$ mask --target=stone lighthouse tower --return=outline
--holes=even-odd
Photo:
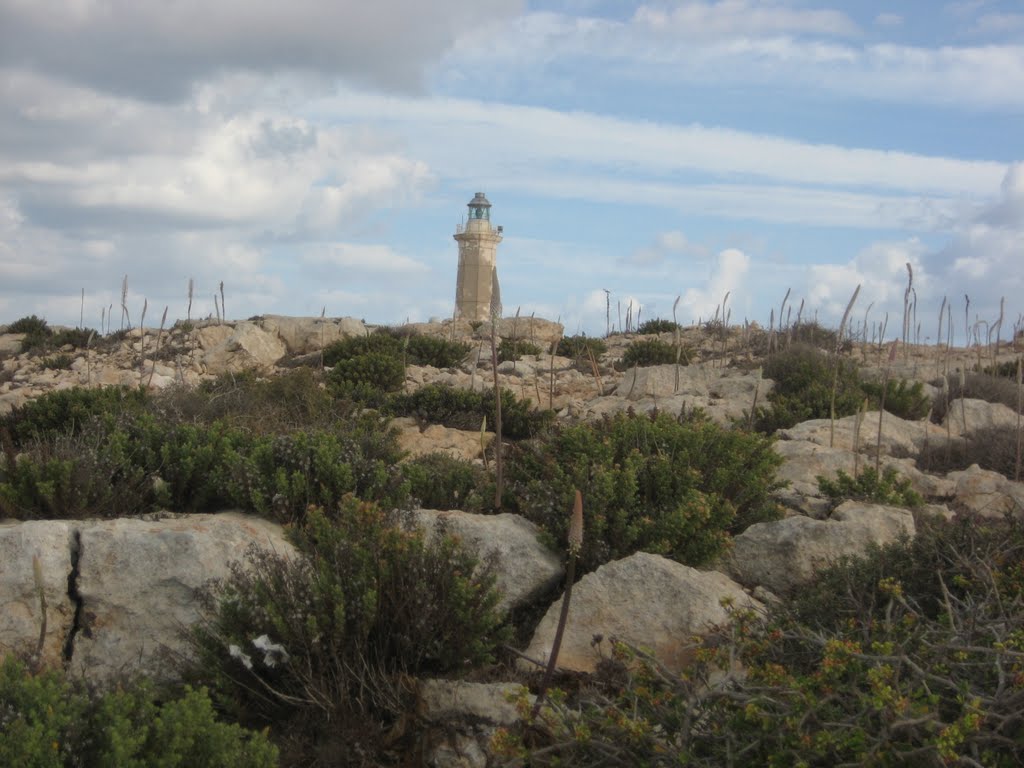
[[[502,241],[502,227],[493,228],[490,221],[490,211],[491,205],[482,192],[477,192],[468,205],[468,218],[465,224],[459,226],[454,238],[458,243],[459,250],[456,295],[456,316],[472,321],[485,321],[502,311],[496,264],[497,245]]]

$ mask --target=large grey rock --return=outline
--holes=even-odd
[[[534,524],[514,514],[478,515],[457,511],[416,510],[412,513],[414,522],[431,536],[447,533],[458,538],[466,548],[480,559],[492,562],[496,573],[496,586],[502,594],[498,609],[504,611],[524,605],[552,589],[562,577],[563,569],[560,558],[538,540],[538,530]]]
[[[882,417],[878,411],[869,411],[864,414],[860,429],[858,448],[861,453],[869,449],[873,452],[880,446],[883,455],[907,455],[917,453],[926,440],[933,441],[945,439],[946,429],[926,420],[916,421],[907,421],[887,412]],[[855,431],[856,415],[836,419],[833,442],[829,418],[805,421],[789,429],[779,430],[779,437],[785,440],[804,440],[824,446],[853,450],[855,443]],[[880,444],[878,433],[880,418],[882,431]]]
[[[564,333],[564,328],[562,324],[541,318],[520,316],[519,318],[511,317],[502,318],[498,323],[498,336],[502,338],[512,338],[526,340],[538,345],[545,351],[549,351],[552,344],[561,339]]]
[[[277,335],[269,333],[252,322],[239,322],[232,326],[225,325],[204,327],[196,331],[196,336],[203,351],[202,361],[207,373],[217,375],[248,370],[262,370],[271,367],[286,354],[287,348]]]
[[[947,479],[955,485],[956,502],[963,508],[985,517],[1000,518],[1010,513],[1024,518],[1024,484],[1009,480],[997,472],[982,469],[975,463],[966,470],[947,473]]]
[[[8,653],[35,655],[42,626],[42,614],[32,557],[37,557],[46,606],[46,629],[40,661],[47,666],[59,667],[62,661],[63,644],[73,625],[75,606],[68,594],[68,578],[72,570],[73,530],[70,523],[63,521],[30,521],[0,524],[0,658]]]
[[[366,335],[367,330],[362,321],[352,318],[290,317],[277,315],[265,315],[260,322],[261,327],[269,333],[277,336],[285,346],[288,353],[296,355],[318,352],[326,346],[348,337]]]
[[[836,562],[843,556],[855,556],[863,554],[870,544],[884,545],[896,541],[904,534],[913,536],[916,531],[912,514],[901,508],[848,501],[839,506],[828,521],[796,516],[777,521],[754,524],[734,538],[732,551],[720,562],[721,569],[746,587],[762,586],[777,594],[784,594],[812,581],[816,572],[823,567]]]
[[[417,712],[429,723],[452,721],[483,723],[496,726],[515,724],[520,718],[514,698],[523,697],[532,703],[536,699],[524,686],[511,683],[478,683],[459,680],[427,679],[419,682]]]
[[[14,333],[4,333],[0,335],[0,357],[19,354],[21,351],[21,344],[26,334]]]
[[[592,641],[597,634],[608,640],[613,638],[648,649],[672,671],[681,671],[692,659],[692,638],[728,621],[728,614],[722,603],[724,599],[737,607],[761,610],[763,606],[745,593],[741,587],[724,574],[713,571],[700,571],[656,555],[639,552],[625,559],[606,564],[581,579],[573,588],[568,618],[558,659],[558,668],[593,673],[600,657]],[[535,660],[546,662],[550,655],[562,605],[559,599],[548,611],[538,627],[525,653]]]
[[[1015,410],[1001,403],[991,403],[980,399],[965,398],[952,401],[943,422],[944,428],[947,423],[954,434],[961,433],[969,434],[978,430],[995,427],[1008,428],[1016,428],[1018,423],[1018,417]]]
[[[455,458],[472,461],[481,459],[481,450],[490,444],[494,437],[494,432],[486,431],[481,439],[480,431],[454,429],[435,424],[426,426],[422,431],[413,417],[402,417],[392,420],[392,426],[398,430],[398,442],[401,449],[413,456],[421,456],[439,452],[444,453]]]
[[[91,681],[105,684],[123,674],[140,673],[171,676],[175,659],[188,654],[188,647],[181,633],[200,617],[194,591],[211,579],[227,577],[231,561],[241,560],[252,543],[290,556],[294,551],[278,525],[258,518],[230,512],[212,515],[192,515],[154,521],[122,519],[81,523],[77,587],[81,602],[81,622],[74,640],[71,670]]]

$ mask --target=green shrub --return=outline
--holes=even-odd
[[[835,400],[836,418],[854,414],[859,410],[863,396],[856,365],[848,359],[836,358],[806,344],[795,344],[770,356],[764,364],[763,376],[774,381],[775,387],[768,397],[769,407],[759,408],[754,420],[757,430],[769,434],[779,429],[789,428],[806,420],[829,418],[834,374],[838,372]]]
[[[320,372],[306,366],[267,378],[258,378],[253,374],[224,375],[195,387],[171,387],[151,396],[151,407],[161,420],[173,423],[194,422],[209,424],[220,421],[256,434],[276,434],[301,429],[308,430],[329,428],[348,417],[328,390]]]
[[[40,364],[44,370],[69,370],[73,364],[73,359],[70,355],[64,354],[59,354],[42,360]]]
[[[140,412],[148,402],[148,397],[144,390],[112,387],[94,389],[75,387],[70,389],[49,391],[18,408],[0,419],[0,428],[6,428],[14,442],[14,448],[20,448],[31,440],[45,439],[49,436],[58,435],[72,436],[81,434],[84,428],[97,418],[121,419],[124,415]]]
[[[642,335],[649,334],[659,334],[669,332],[674,332],[681,327],[676,322],[665,319],[652,319],[643,322],[637,329],[637,333]]]
[[[915,382],[909,382],[905,380],[900,380],[895,382],[888,382],[885,393],[885,410],[900,418],[915,421],[925,418],[931,410],[931,398],[923,392],[923,383],[919,381]],[[876,411],[881,403],[882,391],[882,382],[864,381],[862,385],[862,389],[869,399],[872,406]]]
[[[458,366],[469,353],[471,349],[470,345],[437,337],[416,334],[409,337],[406,349],[407,360],[408,364],[423,366],[432,366],[436,368],[450,368]]]
[[[378,407],[383,401],[383,395],[401,388],[405,380],[405,369],[400,358],[387,353],[377,352],[368,353],[337,361],[328,374],[328,379],[340,396],[346,396]]]
[[[526,340],[506,338],[501,341],[497,350],[498,358],[499,362],[512,361],[517,361],[524,355],[531,355],[536,356],[542,353],[540,347]]]
[[[678,420],[665,414],[641,416],[620,415],[594,425],[584,424],[560,428],[548,439],[524,444],[510,454],[506,470],[507,508],[537,523],[563,550],[567,543],[568,514],[577,488],[583,493],[586,535],[579,562],[581,573],[640,550],[664,555],[690,565],[703,563],[720,552],[732,531],[737,533],[756,522],[778,518],[779,511],[769,494],[781,485],[773,476],[781,461],[765,437],[722,428],[705,419]]]
[[[411,459],[401,465],[403,475],[410,483],[410,496],[418,502],[421,508],[436,510],[466,509],[479,509],[482,505],[478,490],[483,482],[483,470],[469,461],[455,458],[445,453],[438,452]]]
[[[973,430],[964,438],[955,437],[948,445],[945,440],[933,441],[922,447],[915,458],[917,466],[924,471],[939,474],[966,469],[976,463],[983,469],[997,472],[1012,480],[1017,474],[1017,453],[1018,431],[1015,426],[998,426]]]
[[[384,410],[395,416],[411,416],[425,422],[463,430],[479,430],[482,422],[486,416],[488,427],[493,429],[496,416],[494,391],[489,388],[482,391],[472,391],[443,384],[430,384],[409,393],[397,393],[389,398]],[[518,399],[511,390],[503,389],[501,394],[503,431],[503,438],[518,439],[532,437],[542,433],[555,421],[553,412],[546,410],[531,410],[529,399]]]
[[[868,466],[862,469],[856,478],[850,476],[842,470],[838,470],[836,480],[830,480],[822,475],[817,477],[819,490],[835,504],[849,499],[887,505],[914,508],[923,506],[923,498],[912,489],[910,480],[902,475],[893,467],[887,466],[880,477],[873,467]]]
[[[499,732],[494,742],[501,752],[530,765],[605,766],[613,753],[617,765],[758,766],[920,766],[979,765],[1008,768],[1024,762],[1024,718],[1020,705],[1024,690],[1024,572],[1024,538],[1020,522],[990,525],[963,518],[952,524],[937,522],[919,529],[917,537],[826,568],[790,599],[772,607],[767,622],[735,610],[731,624],[692,648],[693,659],[683,675],[675,675],[640,650],[615,643],[597,686],[583,689],[575,701],[557,692],[540,718],[516,731]]]
[[[14,333],[25,334],[47,335],[51,332],[46,321],[34,315],[30,315],[21,318],[13,322],[7,326],[7,333],[16,334]]]
[[[377,500],[402,507],[407,503],[407,487],[395,465],[398,459],[397,449],[370,456],[361,453],[359,442],[342,434],[297,432],[290,435],[266,436],[256,439],[245,453],[235,452],[228,455],[226,491],[234,503],[258,514],[284,523],[301,519],[310,505],[334,508],[346,494],[354,493],[361,498]]]
[[[372,353],[390,356],[401,361],[404,341],[393,334],[386,332],[382,333],[378,332],[364,336],[351,337],[334,342],[323,349],[323,355],[324,366],[332,367],[342,361],[351,359]]]
[[[70,345],[77,349],[85,349],[89,343],[90,337],[94,338],[99,335],[95,330],[87,328],[75,328],[73,329],[65,329],[54,333],[50,340],[50,345],[54,348],[59,348],[66,345]]]
[[[243,765],[259,768],[277,766],[277,751],[264,734],[246,731],[239,726],[218,722],[206,691],[186,688],[181,696],[158,694],[152,685],[142,682],[91,697],[68,684],[61,673],[52,671],[34,674],[10,655],[0,663],[0,765],[33,768],[71,768],[75,766],[113,766],[124,767],[159,766],[163,768],[232,768]]]
[[[607,345],[602,339],[589,337],[582,335],[563,337],[559,340],[557,347],[557,355],[577,359],[589,359],[591,353],[596,361],[607,352]]]
[[[689,351],[683,348],[679,351],[674,344],[655,339],[638,339],[630,344],[627,348],[618,367],[621,370],[626,370],[635,366],[645,367],[679,362],[687,365],[690,356]]]
[[[208,619],[194,630],[201,677],[211,682],[222,702],[251,726],[273,728],[280,736],[287,763],[306,765],[378,765],[386,733],[411,707],[408,676],[452,673],[492,660],[495,647],[506,637],[495,609],[498,598],[491,573],[462,551],[452,539],[444,537],[428,546],[420,532],[404,529],[378,507],[349,499],[329,516],[313,510],[294,534],[303,557],[290,560],[265,551],[249,550],[245,565],[235,565],[229,578],[209,589],[204,598]]]

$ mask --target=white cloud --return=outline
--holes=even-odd
[[[424,264],[399,253],[384,245],[369,245],[345,243],[315,246],[307,249],[300,256],[302,263],[313,266],[326,266],[362,272],[413,274],[427,271],[428,267]]]
[[[715,2],[688,1],[671,4],[641,5],[632,17],[635,23],[650,28],[659,34],[669,33],[675,38],[705,40],[709,38],[775,35],[785,33],[842,36],[856,35],[860,29],[849,17],[839,11],[795,8],[771,0],[756,2],[745,0],[719,0]]]
[[[688,288],[683,294],[680,303],[680,317],[688,317],[694,319],[710,320],[717,310],[721,311],[721,305],[727,293],[734,297],[740,291],[751,265],[751,260],[746,254],[734,247],[721,251],[717,256],[710,279],[704,288]]]
[[[688,255],[702,257],[706,255],[706,249],[702,246],[690,242],[682,232],[677,230],[670,230],[659,233],[652,244],[636,249],[629,257],[619,260],[624,264],[643,267],[651,267],[663,264],[670,258]]]
[[[877,14],[874,20],[875,26],[890,28],[898,27],[902,25],[904,21],[903,15],[887,12]]]
[[[283,69],[310,70],[386,87],[417,88],[422,84],[425,72],[462,30],[519,12],[522,0],[479,0],[469,5],[453,0],[424,3],[419,0],[292,0],[286,4],[275,0],[180,0],[170,3],[153,0],[31,0],[0,3],[0,64],[30,67],[112,92],[129,93],[148,99],[181,99],[192,83],[224,70],[243,69],[267,72]]]

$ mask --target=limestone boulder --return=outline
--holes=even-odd
[[[354,318],[289,317],[277,315],[265,315],[260,322],[262,329],[271,334],[276,335],[285,346],[289,354],[298,355],[316,352],[337,341],[353,336],[364,336],[368,332],[362,321]]]
[[[536,698],[523,686],[511,683],[479,683],[460,680],[426,679],[419,682],[417,693],[417,711],[429,723],[458,721],[463,722],[483,723],[494,726],[511,725],[520,720],[515,701],[516,697],[524,697],[532,703]]]
[[[564,575],[561,559],[539,541],[537,526],[515,514],[479,515],[458,511],[415,510],[412,514],[414,523],[431,537],[448,534],[455,537],[482,562],[486,562],[494,568],[497,589],[502,593],[498,608],[502,612],[525,605],[553,589]]]
[[[20,407],[27,403],[30,398],[30,390],[27,388],[20,388],[5,392],[0,393],[0,416],[3,416]]]
[[[984,517],[1001,518],[1007,514],[1024,516],[1024,484],[1009,480],[997,472],[981,469],[979,465],[975,464],[965,470],[948,473],[947,479],[955,485],[955,499],[959,506]]]
[[[203,351],[202,362],[206,372],[215,375],[240,372],[246,370],[263,370],[271,367],[286,354],[287,348],[277,335],[269,333],[252,322],[239,322],[232,326],[224,325],[203,327],[196,332],[199,345]]]
[[[878,411],[869,411],[864,414],[860,429],[859,440],[855,440],[857,416],[849,416],[835,420],[834,442],[831,437],[830,419],[817,419],[803,422],[789,429],[779,430],[779,438],[786,440],[801,440],[853,451],[855,444],[862,453],[869,449],[874,452],[880,444],[882,455],[907,455],[917,453],[926,441],[935,442],[946,438],[946,429],[927,420],[907,421],[887,412],[882,417]],[[879,444],[878,435],[880,419],[882,429],[881,440]]]
[[[44,622],[39,587],[45,602],[45,632],[40,660],[46,666],[59,668],[62,662],[64,643],[74,623],[75,605],[69,596],[69,577],[72,571],[73,528],[68,521],[28,521],[0,524],[0,658],[9,652],[27,657],[35,654]]]
[[[607,640],[616,639],[648,649],[673,672],[682,671],[692,659],[692,636],[704,634],[729,620],[721,601],[728,600],[736,607],[762,610],[763,606],[723,573],[697,570],[657,555],[638,553],[627,558],[604,565],[581,579],[573,588],[567,623],[558,660],[559,669],[593,673],[601,656],[593,641],[599,635]],[[562,605],[560,600],[551,606],[538,627],[525,653],[534,660],[546,662],[550,655]]]
[[[1007,428],[1016,429],[1018,421],[1017,414],[1015,410],[1001,403],[992,403],[982,400],[970,398],[952,400],[943,423],[943,431],[948,421],[951,432],[955,434],[968,434],[978,430],[990,428]]]
[[[761,586],[776,594],[786,594],[812,581],[816,572],[846,556],[862,555],[871,544],[884,545],[896,541],[903,535],[913,536],[916,531],[912,514],[907,509],[848,501],[838,507],[827,521],[796,516],[777,521],[754,524],[734,538],[732,551],[721,560],[720,568],[739,583],[750,588]]]
[[[565,329],[562,324],[541,318],[519,316],[521,317],[504,317],[498,323],[498,336],[503,339],[512,338],[526,340],[538,345],[545,351],[549,351],[552,345],[562,338]]]
[[[18,355],[21,351],[21,344],[26,334],[16,333],[4,333],[0,335],[0,357]]]
[[[482,439],[479,431],[453,429],[435,424],[429,425],[422,431],[416,420],[410,417],[403,417],[392,420],[391,425],[398,430],[398,442],[401,449],[413,456],[420,456],[441,452],[456,458],[472,461],[480,459],[482,449],[489,445],[494,437],[493,432],[485,432]]]
[[[71,670],[94,683],[108,683],[125,674],[142,673],[160,677],[172,675],[176,660],[190,653],[182,633],[200,617],[194,591],[210,580],[228,576],[231,561],[242,560],[249,545],[257,545],[289,556],[295,551],[277,524],[239,513],[223,513],[184,516],[154,521],[123,519],[79,523],[79,545],[77,591],[81,603],[80,618],[72,645]]]

